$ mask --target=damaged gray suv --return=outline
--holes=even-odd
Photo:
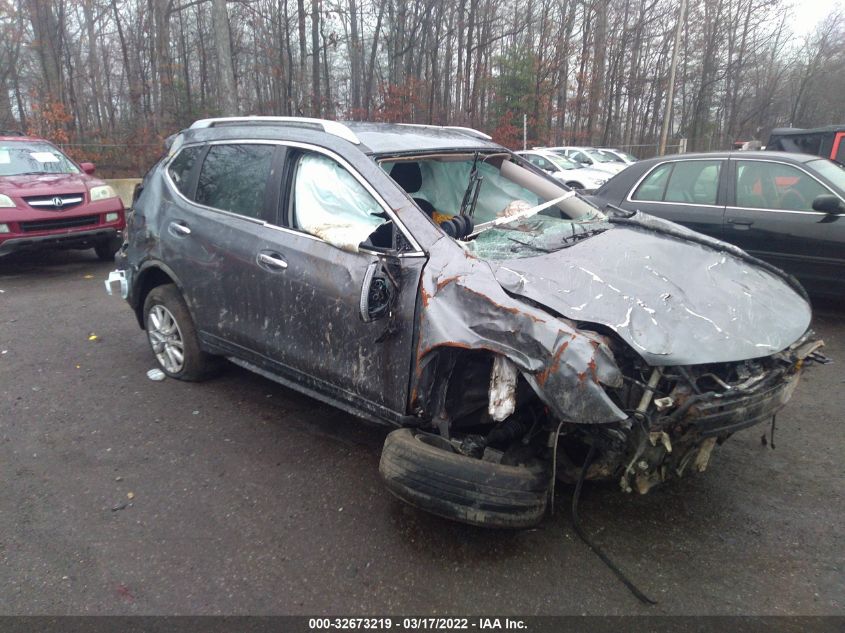
[[[613,479],[626,491],[646,492],[655,484],[707,467],[713,448],[738,430],[767,421],[788,401],[798,381],[804,359],[822,345],[808,329],[812,315],[804,291],[791,277],[731,246],[639,212],[605,214],[537,168],[479,132],[464,128],[337,122],[297,118],[251,117],[199,121],[175,137],[168,153],[146,176],[129,217],[126,240],[109,283],[119,281],[162,370],[173,379],[200,380],[217,370],[222,358],[363,418],[397,427],[386,439],[379,468],[389,490],[402,500],[444,517],[486,526],[526,527],[543,518],[554,481]]]

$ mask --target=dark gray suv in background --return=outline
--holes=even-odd
[[[387,438],[379,467],[390,491],[405,501],[450,518],[481,525],[525,527],[542,519],[554,476],[561,480],[615,479],[625,491],[645,492],[654,484],[707,466],[713,447],[738,430],[768,420],[786,403],[797,383],[804,358],[821,345],[808,330],[811,314],[803,290],[794,280],[734,247],[664,221],[638,214],[607,215],[532,165],[473,129],[424,126],[333,122],[313,119],[248,117],[199,121],[176,137],[168,154],[147,174],[128,220],[127,239],[110,280],[119,282],[163,372],[174,378],[196,381],[213,373],[223,358],[366,419],[398,427]]]

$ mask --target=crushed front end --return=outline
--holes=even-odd
[[[693,471],[705,471],[713,449],[739,430],[763,423],[774,422],[775,415],[789,400],[799,380],[805,360],[824,344],[809,331],[787,349],[767,357],[736,362],[683,366],[651,367],[633,354],[622,360],[624,386],[611,394],[630,418],[616,424],[587,426],[575,424],[563,424],[557,456],[557,474],[562,481],[575,482],[579,476],[587,448],[592,445],[597,451],[584,478],[598,480],[617,480],[623,490],[645,493],[657,484]]]

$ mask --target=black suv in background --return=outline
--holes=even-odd
[[[845,124],[810,129],[790,128],[780,128],[772,130],[765,150],[770,150],[812,154],[833,160],[841,165],[845,165]]]
[[[390,491],[401,499],[442,516],[479,525],[514,527],[532,526],[544,516],[552,480],[613,479],[625,490],[645,491],[664,480],[707,467],[714,446],[738,430],[768,420],[787,402],[799,378],[803,359],[821,344],[809,333],[810,309],[800,286],[736,248],[657,219],[634,214],[606,215],[539,169],[473,129],[424,126],[335,122],[311,119],[248,117],[199,121],[176,137],[169,152],[146,176],[128,223],[127,238],[109,282],[119,281],[163,372],[176,379],[199,380],[213,373],[223,358],[366,419],[397,426],[385,443],[379,469]]]

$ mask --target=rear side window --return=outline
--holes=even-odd
[[[661,201],[663,200],[669,176],[672,170],[672,163],[667,163],[658,167],[649,174],[642,182],[632,196],[632,200],[653,201]]]
[[[672,202],[695,204],[714,205],[717,198],[721,161],[679,161],[658,167],[642,182],[632,197],[633,200]]]
[[[275,149],[274,145],[254,144],[228,144],[211,146],[203,163],[199,176],[196,195],[196,201],[201,204],[245,216],[259,219],[264,216],[265,204],[265,193],[271,172]]]
[[[201,154],[202,148],[198,146],[184,148],[169,165],[168,169],[168,173],[171,179],[179,191],[186,197],[191,198],[193,193],[190,189],[192,184],[191,177],[194,166]]]

